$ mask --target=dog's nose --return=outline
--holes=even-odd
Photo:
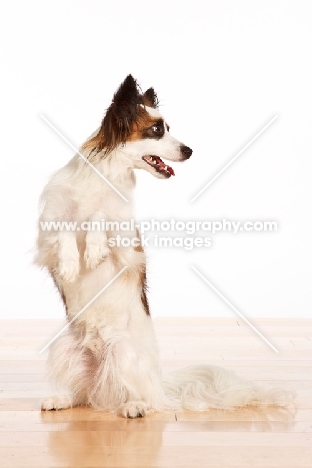
[[[181,147],[181,152],[186,159],[188,159],[192,154],[192,149],[184,145],[182,146]]]

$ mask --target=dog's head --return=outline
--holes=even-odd
[[[158,110],[158,99],[153,87],[142,93],[133,75],[128,75],[115,94],[112,102],[105,115],[98,133],[83,146],[93,154],[100,154],[102,158],[116,149],[121,152],[131,160],[133,168],[144,169],[159,178],[168,178],[175,174],[173,169],[162,161],[162,158],[172,161],[184,161],[191,156],[192,150],[170,135],[168,125]]]

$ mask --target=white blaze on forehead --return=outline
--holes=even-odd
[[[162,118],[162,116],[157,109],[147,106],[140,105],[143,107],[144,107],[151,117],[156,118]]]

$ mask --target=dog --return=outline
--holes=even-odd
[[[181,162],[188,160],[192,154],[192,149],[172,136],[168,125],[158,110],[158,99],[153,87],[143,93],[134,77],[128,75],[116,92],[98,130],[90,136],[70,162],[53,176],[45,188],[41,197],[42,209],[39,220],[36,263],[48,270],[63,300],[69,327],[49,348],[48,367],[50,377],[66,394],[43,399],[42,410],[58,410],[76,406],[90,406],[130,418],[143,417],[148,411],[183,410],[203,411],[213,408],[230,409],[252,405],[287,405],[290,397],[282,390],[265,390],[223,368],[205,365],[191,366],[163,377],[146,292],[146,258],[141,243],[128,247],[111,245],[110,240],[120,232],[115,230],[64,231],[60,230],[45,231],[40,228],[42,222],[58,221],[85,222],[99,222],[103,220],[127,222],[133,218],[133,192],[135,185],[134,170],[141,169],[160,179],[168,179],[174,176],[174,170],[162,160]],[[131,239],[140,238],[136,228],[120,234]],[[106,284],[108,289],[99,294]]]

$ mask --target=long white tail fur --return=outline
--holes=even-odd
[[[230,410],[238,407],[253,406],[287,406],[293,402],[293,392],[280,389],[275,389],[267,390],[257,386],[251,382],[238,376],[233,372],[217,366],[200,365],[196,366],[190,366],[174,372],[164,377],[164,389],[166,396],[180,408],[195,411],[205,411],[211,408]]]

